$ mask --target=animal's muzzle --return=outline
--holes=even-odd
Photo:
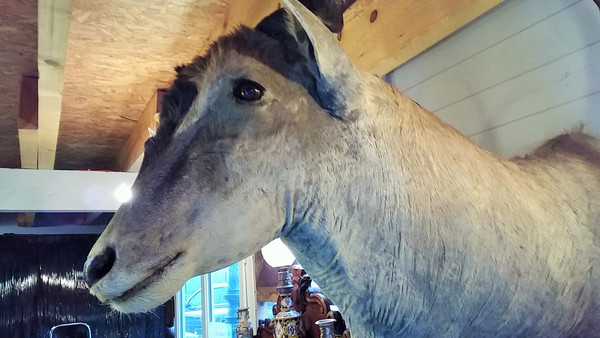
[[[88,287],[91,287],[106,275],[112,268],[116,260],[116,251],[111,247],[107,247],[102,253],[92,258],[91,261],[89,258],[84,269],[84,277]]]

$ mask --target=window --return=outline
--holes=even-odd
[[[210,338],[235,338],[235,329],[238,322],[236,310],[240,307],[249,307],[253,326],[256,327],[254,320],[255,316],[254,275],[253,259],[250,257],[240,262],[209,274],[194,277],[185,284],[176,296],[176,324],[177,338],[193,338],[197,337]]]

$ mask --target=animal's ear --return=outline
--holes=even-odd
[[[343,14],[345,10],[353,4],[357,0],[299,0],[306,8],[319,17],[324,24],[334,33],[339,33],[343,27]]]
[[[284,8],[288,13],[288,29],[311,64],[309,68],[314,73],[316,80],[316,90],[321,102],[325,104],[325,108],[329,110],[332,115],[342,119],[350,119],[354,117],[360,106],[359,102],[362,90],[362,82],[359,74],[336,38],[320,20],[297,0],[283,0]]]

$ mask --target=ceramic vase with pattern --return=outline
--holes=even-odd
[[[249,320],[249,308],[238,308],[237,311],[237,317],[239,321],[236,328],[236,338],[253,338],[253,329],[251,324]]]
[[[319,327],[320,331],[320,338],[335,338],[334,325],[335,321],[337,320],[329,318],[327,319],[322,319],[315,322]]]
[[[293,305],[291,295],[293,289],[293,285],[290,280],[289,273],[289,266],[280,268],[279,267],[278,276],[278,284],[277,288],[279,292],[279,304],[280,310],[273,319],[274,333],[274,338],[300,338],[300,320],[301,314],[293,309]]]

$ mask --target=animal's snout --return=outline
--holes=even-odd
[[[85,268],[84,277],[86,282],[89,287],[93,286],[96,282],[103,278],[112,268],[115,262],[116,258],[116,253],[113,247],[107,247],[102,253],[94,257],[90,260]]]

